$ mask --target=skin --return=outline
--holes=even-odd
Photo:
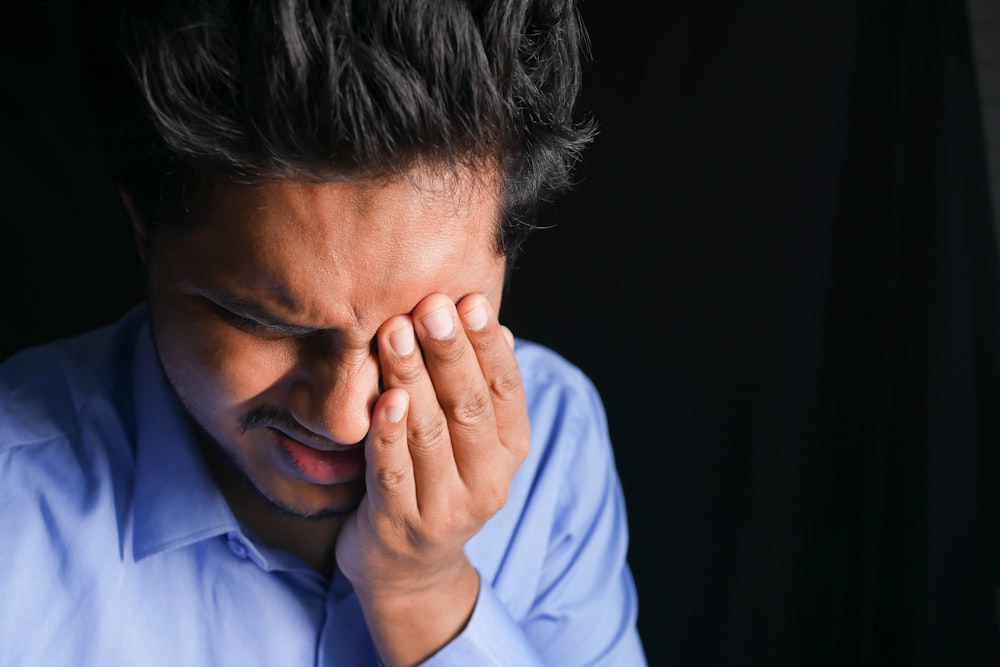
[[[130,208],[140,248],[145,250],[154,341],[166,376],[201,433],[214,475],[236,517],[268,544],[292,552],[327,576],[338,566],[355,588],[380,658],[389,666],[418,664],[460,633],[472,612],[478,592],[478,575],[464,555],[464,544],[503,506],[515,471],[528,452],[529,430],[524,394],[509,331],[498,323],[505,261],[495,248],[498,182],[488,174],[441,174],[417,169],[403,178],[379,182],[338,181],[316,185],[276,181],[251,187],[212,182],[195,208],[196,224],[186,230],[152,233]],[[300,465],[314,450],[343,452],[330,467]]]

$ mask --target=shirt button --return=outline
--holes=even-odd
[[[238,535],[234,533],[230,533],[228,536],[228,541],[231,551],[239,558],[243,559],[247,558],[247,549]]]

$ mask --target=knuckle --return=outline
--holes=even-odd
[[[463,395],[450,407],[449,411],[454,422],[464,427],[477,427],[491,420],[492,416],[492,403],[489,396],[474,390]]]
[[[446,426],[441,419],[436,417],[419,419],[410,427],[408,435],[411,450],[427,452],[436,449],[441,441],[447,437]]]
[[[519,396],[521,391],[521,380],[520,373],[515,370],[510,370],[501,372],[489,380],[490,389],[494,396],[502,400],[511,400]]]
[[[392,493],[401,489],[405,484],[407,480],[407,474],[404,469],[395,467],[381,467],[373,471],[373,478],[375,483],[380,491],[388,493]]]

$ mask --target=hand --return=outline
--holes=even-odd
[[[530,434],[523,387],[509,330],[499,324],[489,301],[480,294],[465,296],[456,306],[448,297],[438,294],[425,297],[410,314],[393,317],[378,329],[378,347],[384,390],[374,406],[371,428],[365,443],[367,493],[356,513],[346,520],[335,547],[338,566],[355,588],[381,659],[388,665],[418,663],[456,636],[466,623],[476,603],[479,578],[464,554],[464,545],[505,504],[514,472],[528,453]]]

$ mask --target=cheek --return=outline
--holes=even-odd
[[[255,339],[220,323],[197,327],[189,320],[182,326],[174,328],[168,325],[160,331],[158,346],[165,371],[184,404],[205,427],[219,418],[236,419],[269,392],[274,392],[283,378],[288,376],[293,367],[293,356],[278,342]]]

